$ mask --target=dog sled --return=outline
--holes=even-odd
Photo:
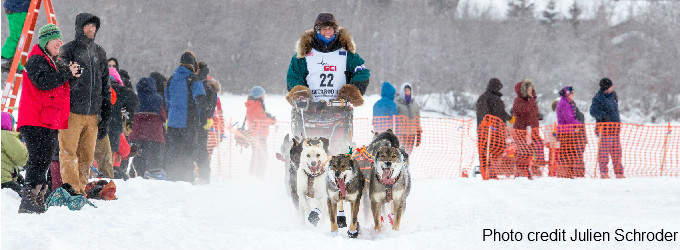
[[[291,128],[293,135],[299,138],[311,138],[315,137],[328,138],[329,142],[329,150],[332,155],[340,153],[347,152],[352,143],[353,125],[353,109],[346,100],[335,100],[314,102],[313,100],[303,97],[293,102],[293,108],[291,112]]]

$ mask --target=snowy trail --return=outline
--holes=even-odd
[[[482,229],[488,229],[523,231],[552,231],[561,227],[568,231],[589,229],[613,232],[616,228],[656,231],[680,231],[680,182],[673,178],[647,178],[616,180],[563,180],[546,178],[533,181],[524,180],[483,182],[477,179],[439,180],[416,180],[409,200],[401,232],[395,232],[389,229],[376,233],[360,212],[361,231],[358,239],[353,240],[346,238],[346,229],[340,229],[338,237],[331,236],[327,216],[323,217],[319,227],[299,224],[291,202],[285,193],[282,181],[263,182],[255,179],[232,180],[205,186],[193,186],[189,184],[135,179],[125,182],[117,180],[119,200],[113,201],[94,201],[98,208],[86,207],[80,211],[70,211],[64,207],[51,208],[43,215],[16,214],[20,198],[10,190],[2,190],[2,249],[85,249],[105,245],[107,249],[382,249],[401,249],[510,248],[515,249],[538,248],[561,248],[678,249],[680,242],[578,242],[482,242]]]

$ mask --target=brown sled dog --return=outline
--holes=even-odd
[[[329,164],[326,181],[326,186],[328,197],[328,207],[329,217],[331,224],[331,233],[336,234],[338,230],[338,225],[336,218],[338,204],[348,200],[351,205],[351,211],[352,219],[349,228],[348,234],[350,238],[357,238],[359,227],[357,218],[359,210],[362,193],[364,185],[364,179],[358,165],[350,154],[341,154],[332,157]]]

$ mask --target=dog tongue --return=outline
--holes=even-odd
[[[385,168],[384,170],[383,168],[383,174],[381,180],[382,183],[390,185],[394,183],[395,181],[395,180],[390,178],[392,173],[391,169],[389,169]]]
[[[344,178],[336,178],[336,182],[338,185],[339,190],[340,188],[340,192],[342,197],[346,197],[346,187],[345,183]]]

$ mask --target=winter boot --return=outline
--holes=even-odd
[[[310,213],[308,217],[308,221],[314,225],[314,226],[318,226],[317,225],[320,219],[320,211],[318,208],[314,208]]]
[[[45,208],[45,200],[47,197],[49,193],[48,185],[46,184],[44,184],[40,190],[40,191],[37,198],[38,198],[37,201],[40,206],[44,208]]]
[[[1,66],[1,70],[4,72],[9,72],[11,65],[13,61],[13,58],[7,58],[1,57],[1,61],[0,62]]]
[[[349,238],[357,238],[359,234],[360,226],[358,221],[357,223],[357,227],[356,231],[353,232],[349,230],[347,231]]]
[[[22,194],[22,198],[21,203],[19,207],[18,213],[35,213],[39,214],[45,212],[45,207],[40,205],[38,201],[40,200],[39,196],[42,189],[43,185],[38,185],[34,188],[30,188],[30,185],[27,185],[21,190]],[[44,203],[44,197],[42,202]]]
[[[346,217],[344,214],[344,211],[340,211],[337,216],[337,219],[336,219],[338,226],[338,228],[345,228],[347,226]]]

